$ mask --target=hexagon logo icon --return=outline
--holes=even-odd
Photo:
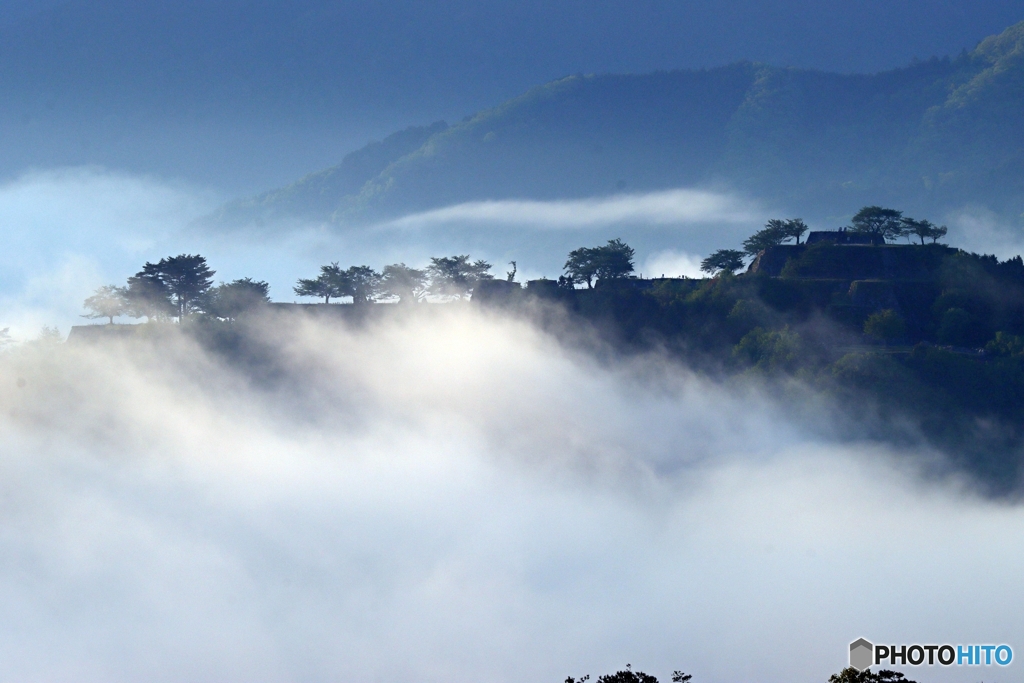
[[[850,644],[849,665],[859,671],[863,671],[869,668],[873,663],[873,644],[862,637]]]

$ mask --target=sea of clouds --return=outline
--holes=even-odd
[[[33,173],[0,187],[3,269],[0,312],[19,340],[0,357],[0,681],[562,681],[567,675],[602,674],[630,664],[667,680],[674,668],[693,673],[695,682],[824,680],[846,664],[847,644],[861,635],[875,642],[1009,643],[1024,654],[1019,567],[1024,559],[1024,509],[976,495],[967,481],[920,476],[935,456],[926,450],[829,436],[827,404],[792,409],[764,386],[711,380],[657,354],[625,358],[564,343],[525,319],[488,314],[469,305],[395,311],[361,327],[322,321],[277,320],[254,333],[264,361],[254,364],[213,354],[178,335],[135,348],[29,342],[39,325],[75,323],[82,299],[100,284],[122,281],[145,261],[180,252],[204,253],[224,280],[249,275],[271,281],[274,298],[288,300],[290,284],[326,260],[421,263],[429,253],[422,227],[376,228],[367,239],[319,226],[251,237],[197,230],[191,222],[221,200],[194,189],[92,168]],[[637,254],[652,274],[692,267],[701,252],[686,237],[700,225],[681,223],[677,247]],[[919,681],[962,680],[962,669],[910,673]],[[599,222],[576,236],[598,242],[616,225]],[[1012,679],[1017,663],[1008,671],[983,672],[986,680]],[[991,236],[1012,235],[991,221]]]
[[[1007,642],[1020,648],[1024,509],[974,496],[964,481],[921,479],[918,467],[931,456],[866,442],[841,442],[807,426],[826,413],[797,418],[756,385],[716,383],[657,355],[623,358],[564,345],[529,322],[460,305],[391,312],[365,325],[286,318],[268,321],[255,332],[265,363],[218,356],[175,334],[142,346],[35,343],[6,351],[0,362],[0,681],[562,681],[567,675],[608,673],[629,663],[663,678],[680,668],[702,681],[822,681],[845,665],[847,643],[863,635],[877,642]],[[958,680],[957,672],[929,671],[924,680]]]

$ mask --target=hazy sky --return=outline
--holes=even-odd
[[[13,0],[0,17],[0,93],[5,103],[0,125],[5,145],[0,171],[9,176],[30,167],[98,163],[129,171],[145,171],[214,185],[230,191],[251,191],[291,180],[307,172],[336,163],[346,151],[407,125],[443,118],[451,121],[520,93],[528,87],[575,72],[630,72],[714,66],[744,59],[839,71],[872,71],[904,65],[914,58],[954,54],[1024,18],[1021,0],[993,0],[983,3],[943,0],[837,2],[817,0],[766,2],[758,0],[553,0],[425,2],[414,0],[327,2],[323,1],[111,2]]]

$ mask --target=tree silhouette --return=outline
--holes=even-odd
[[[889,670],[881,670],[877,673],[872,673],[869,668],[861,672],[851,667],[847,667],[837,674],[833,674],[829,679],[829,683],[916,683],[916,681],[905,678],[904,674]]]
[[[96,289],[93,295],[85,299],[84,306],[90,313],[81,316],[92,319],[101,318],[108,318],[109,324],[113,324],[113,318],[128,312],[129,305],[126,294],[128,288],[109,285],[105,285]]]
[[[627,664],[625,670],[621,670],[613,674],[599,676],[596,683],[658,683],[658,679],[654,676],[640,671],[633,671],[630,664]],[[690,683],[692,676],[677,670],[672,673],[672,679],[673,683]],[[577,679],[571,676],[567,677],[564,683],[584,683],[590,679],[589,674]]]
[[[368,266],[353,266],[345,271],[347,287],[343,293],[353,297],[353,304],[359,304],[368,303],[376,299],[380,292],[381,275]]]
[[[239,315],[257,308],[269,302],[269,284],[264,281],[255,281],[247,277],[218,285],[210,290],[205,306],[211,315],[229,320],[237,319]]]
[[[157,273],[155,264],[147,263],[143,270],[128,279],[125,294],[127,305],[124,313],[134,318],[145,317],[149,319],[163,320],[174,314],[175,308],[172,302],[169,290]]]
[[[488,271],[492,266],[482,259],[470,263],[468,254],[449,257],[433,257],[430,264],[426,270],[430,278],[429,293],[445,297],[460,299],[469,295],[480,280],[494,278]]]
[[[713,253],[703,260],[700,267],[701,271],[714,275],[723,272],[733,273],[743,267],[744,263],[744,253],[737,250],[723,249]]]
[[[944,226],[933,227],[930,235],[928,235],[932,240],[933,244],[946,235],[948,231],[948,227]]]
[[[925,244],[924,239],[929,236],[932,224],[926,220],[917,220],[907,217],[902,217],[903,230],[903,234],[909,238],[912,235],[919,237],[923,246]]]
[[[177,256],[164,258],[155,264],[147,262],[139,273],[129,280],[129,294],[132,288],[132,280],[137,281],[136,298],[142,301],[147,310],[154,311],[160,300],[169,301],[173,308],[173,313],[181,322],[190,314],[201,311],[201,304],[212,283],[214,272],[209,268],[205,258],[199,255],[181,254]]]
[[[803,234],[808,231],[808,227],[804,221],[799,218],[785,220],[783,231],[786,237],[795,239],[795,243],[798,245]]]
[[[770,247],[779,245],[789,239],[794,239],[796,244],[800,244],[800,238],[809,229],[802,219],[796,218],[794,219],[772,219],[767,222],[764,228],[760,230],[743,242],[744,252],[750,256],[755,256],[762,251]]]
[[[762,251],[773,246],[779,245],[789,237],[786,230],[786,221],[779,219],[772,219],[767,222],[764,228],[760,230],[743,242],[744,251],[751,256],[755,256]]]
[[[320,275],[314,279],[299,279],[293,290],[296,295],[304,297],[324,297],[324,303],[329,304],[332,297],[336,298],[347,295],[349,288],[349,284],[346,272],[341,270],[337,262],[320,267]]]
[[[898,341],[906,336],[906,324],[902,316],[891,309],[885,309],[871,315],[866,319],[863,329],[865,334],[869,336],[887,343]]]
[[[402,263],[385,266],[382,272],[381,291],[384,295],[398,297],[400,303],[411,303],[419,300],[425,291],[426,285],[428,279],[425,271],[409,267]]]
[[[852,219],[852,231],[864,233],[879,237],[887,241],[895,240],[904,234],[904,224],[901,211],[875,206],[868,206],[861,209]]]
[[[598,267],[597,248],[581,247],[570,252],[563,268],[567,278],[574,284],[586,284],[588,289],[593,287]]]
[[[590,248],[584,247],[571,251],[564,266],[565,276],[572,284],[586,284],[588,289],[594,287],[597,282],[625,278],[634,271],[634,259],[635,251],[620,239],[608,240],[606,245]]]
[[[597,261],[596,275],[598,282],[627,278],[634,270],[634,260],[635,250],[627,245],[619,238],[607,241],[607,244],[596,249]]]
[[[600,676],[597,680],[597,683],[658,683],[658,679],[655,676],[647,674],[641,671],[633,672],[628,664],[626,669],[619,671],[614,674]]]
[[[913,235],[917,237],[921,240],[921,244],[924,245],[927,238],[933,239],[933,244],[940,238],[946,235],[949,229],[944,226],[936,226],[928,220],[917,220],[906,217],[902,219],[903,225],[903,233],[908,236]]]

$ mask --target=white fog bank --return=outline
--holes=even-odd
[[[21,347],[0,359],[0,681],[476,681],[559,683],[568,675],[609,673],[629,663],[666,681],[674,668],[692,673],[695,683],[820,681],[845,666],[847,643],[863,635],[878,642],[1008,642],[1020,651],[1024,510],[972,498],[953,482],[923,484],[914,474],[911,454],[808,436],[757,390],[719,386],[655,357],[601,363],[564,347],[527,324],[452,305],[354,330],[326,324],[277,324],[266,329],[275,369],[250,379],[182,340],[147,351],[75,346]],[[957,671],[911,673],[921,681],[959,680]],[[1014,678],[1018,664],[985,680]]]
[[[70,326],[84,323],[82,303],[99,285],[122,284],[146,262],[181,253],[199,253],[207,258],[219,282],[245,277],[268,281],[275,301],[295,301],[292,288],[298,278],[315,276],[320,266],[336,261],[346,266],[366,264],[379,270],[388,263],[404,262],[420,268],[432,257],[466,253],[490,261],[499,277],[510,260],[518,261],[521,278],[559,276],[568,251],[621,236],[636,248],[640,270],[650,260],[672,272],[679,269],[679,255],[703,254],[721,244],[729,244],[762,221],[755,203],[727,194],[694,189],[560,201],[501,201],[461,204],[412,215],[382,224],[349,226],[290,220],[232,230],[203,221],[225,198],[203,188],[154,177],[134,175],[93,166],[30,171],[0,184],[0,329],[9,328],[16,340],[32,339],[43,325],[56,326],[66,335]],[[683,266],[687,274],[695,271],[691,264]]]

